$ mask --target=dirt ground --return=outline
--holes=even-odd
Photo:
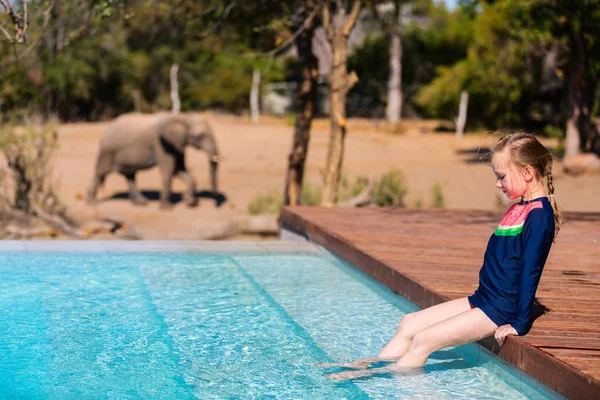
[[[249,202],[258,195],[271,193],[277,195],[283,192],[284,177],[293,131],[284,118],[262,117],[259,124],[253,125],[244,117],[226,115],[206,114],[213,126],[223,159],[219,172],[219,187],[227,199],[219,208],[212,199],[202,199],[197,208],[189,208],[178,201],[171,210],[160,210],[158,206],[158,193],[160,186],[160,177],[158,168],[138,173],[137,186],[153,199],[148,206],[134,206],[127,197],[127,187],[124,178],[116,174],[110,175],[99,193],[100,203],[93,205],[86,204],[84,198],[93,173],[99,138],[106,123],[89,123],[67,124],[59,126],[59,148],[54,168],[62,200],[67,205],[69,214],[78,221],[105,217],[122,219],[144,239],[196,239],[195,234],[201,226],[246,215]],[[413,206],[420,202],[427,208],[431,200],[431,186],[437,182],[441,185],[447,208],[474,209],[494,209],[502,207],[496,194],[494,176],[488,164],[477,160],[494,141],[493,135],[469,134],[459,142],[452,133],[435,133],[436,121],[407,121],[401,126],[402,134],[388,133],[371,120],[349,120],[343,171],[351,181],[357,175],[378,176],[392,168],[403,169],[408,187],[407,204]],[[555,167],[556,175],[555,185],[558,204],[563,210],[600,212],[600,175],[568,176]],[[307,181],[319,186],[327,152],[329,124],[327,120],[317,120],[313,126],[306,171]],[[198,191],[209,189],[208,161],[205,154],[190,148],[186,154],[188,168],[196,178]],[[176,195],[183,193],[184,185],[176,180],[172,188]],[[553,141],[545,141],[546,146],[554,146]]]

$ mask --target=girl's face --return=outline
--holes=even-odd
[[[496,187],[502,191],[510,200],[515,200],[522,196],[526,191],[528,187],[526,179],[525,173],[512,163],[508,151],[504,150],[492,156],[492,168],[497,178]]]

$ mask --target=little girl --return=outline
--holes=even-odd
[[[401,321],[394,336],[375,358],[357,361],[347,364],[320,364],[324,366],[340,366],[363,369],[375,361],[398,361],[390,367],[328,375],[330,379],[340,380],[366,376],[376,373],[398,371],[423,366],[430,354],[442,348],[470,343],[493,334],[501,346],[508,335],[524,335],[530,330],[532,309],[538,283],[551,246],[560,228],[561,217],[554,199],[554,190],[552,172],[552,155],[532,134],[516,133],[501,138],[492,149],[492,167],[497,179],[496,186],[511,200],[522,199],[510,207],[489,240],[479,278],[479,286],[473,295],[453,300],[404,316]],[[543,185],[544,179],[547,187],[547,198]]]

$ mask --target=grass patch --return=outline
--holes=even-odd
[[[274,214],[278,214],[282,205],[283,201],[281,196],[270,194],[265,194],[257,196],[251,200],[248,206],[249,215]]]
[[[308,206],[317,206],[321,204],[321,194],[322,190],[320,185],[314,185],[309,182],[303,182],[301,195],[300,198],[300,204]]]
[[[445,208],[445,197],[444,197],[441,185],[438,181],[432,185],[431,190],[431,201],[430,208],[439,208],[437,209]]]

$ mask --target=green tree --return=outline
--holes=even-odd
[[[450,12],[443,6],[427,1],[418,1],[410,5],[404,17],[402,29],[402,73],[401,80],[403,109],[411,116],[423,111],[414,98],[420,88],[430,83],[435,76],[437,66],[450,66],[466,56],[467,48],[473,37],[473,18],[458,11]],[[387,104],[388,89],[390,76],[390,37],[382,32],[369,35],[362,45],[358,46],[348,58],[348,68],[355,70],[361,78],[349,92],[348,112],[354,115],[360,115],[368,117],[380,117],[383,113],[383,105]]]
[[[420,91],[418,102],[431,116],[451,118],[457,110],[461,90],[468,90],[471,99],[469,112],[471,124],[480,123],[489,128],[508,127],[519,127],[534,131],[555,131],[559,129],[567,132],[567,154],[574,154],[599,146],[597,129],[593,123],[598,108],[600,63],[600,42],[594,33],[600,21],[600,0],[584,0],[573,3],[556,0],[533,0],[525,2],[514,0],[480,1],[462,1],[465,11],[475,16],[475,35],[466,58],[449,67],[438,67],[436,80]]]

